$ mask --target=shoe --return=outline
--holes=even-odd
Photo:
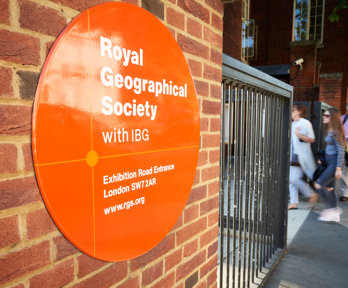
[[[340,221],[340,216],[337,210],[335,209],[325,209],[318,218],[319,221],[326,222],[335,222],[339,223]]]
[[[348,197],[344,196],[341,196],[339,200],[343,202],[348,200]]]
[[[293,210],[298,209],[298,207],[296,203],[293,203],[288,205],[288,210]]]
[[[338,213],[338,215],[342,215],[343,214],[343,210],[339,207],[336,208],[336,213]]]

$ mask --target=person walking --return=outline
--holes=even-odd
[[[347,201],[348,199],[348,187],[347,182],[348,184],[347,166],[347,160],[345,164],[343,167],[342,174],[342,178],[341,178],[339,183],[340,185],[341,194],[340,201]],[[342,115],[341,119],[343,126],[344,133],[346,142],[346,150],[347,152],[348,133],[348,101],[346,104],[346,111],[344,115]]]
[[[335,109],[327,109],[323,115],[323,123],[327,125],[327,134],[325,138],[326,145],[325,152],[325,159],[327,163],[327,167],[319,177],[314,185],[318,190],[320,195],[326,203],[327,208],[322,211],[318,219],[319,221],[332,222],[339,222],[342,211],[337,205],[337,196],[335,192],[335,179],[338,180],[342,177],[342,168],[344,164],[345,142],[345,138],[339,112]]]
[[[315,141],[315,137],[312,125],[307,119],[303,118],[306,113],[306,107],[301,104],[294,104],[292,111],[292,123],[291,134],[292,132],[291,149],[290,174],[289,178],[290,202],[287,208],[290,210],[298,208],[298,193],[299,191],[310,200],[311,206],[314,205],[317,200],[317,195],[307,182],[303,179],[305,174],[311,181],[314,172],[316,168],[316,164],[312,153],[310,144]]]

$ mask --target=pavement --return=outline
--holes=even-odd
[[[317,220],[320,211],[325,208],[323,203],[319,203],[312,209],[306,208],[308,202],[301,202],[298,210],[290,210],[288,214],[288,243],[286,252],[263,287],[268,288],[344,288],[348,287],[348,201],[344,202],[339,202],[339,206],[342,208],[343,212],[340,223],[325,223]]]

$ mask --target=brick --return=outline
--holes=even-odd
[[[81,278],[91,273],[107,264],[109,262],[102,261],[91,257],[85,254],[83,254],[77,258],[78,262],[78,277]]]
[[[34,37],[26,35],[21,34],[16,32],[12,32],[0,29],[0,59],[11,62],[27,65],[34,65],[38,66],[40,63],[40,40]]]
[[[32,154],[31,145],[30,143],[27,143],[22,145],[22,150],[24,158],[25,167],[24,168],[25,171],[30,171],[34,170]]]
[[[188,18],[187,21],[187,33],[191,34],[191,35],[196,37],[200,39],[202,39],[203,35],[203,28],[202,24],[197,21],[190,18]]]
[[[173,29],[169,27],[166,28],[170,31],[170,32],[175,39],[176,37],[176,31]]]
[[[207,4],[220,14],[223,15],[224,11],[224,6],[222,1],[218,0],[205,0],[206,5]]]
[[[127,277],[127,262],[119,262],[114,264],[110,267],[111,268],[106,269],[91,277],[82,282],[79,283],[71,287],[77,288],[98,287],[109,287],[113,285],[118,282],[119,282]]]
[[[197,202],[201,200],[206,197],[207,193],[207,186],[203,185],[205,186],[202,186],[192,189],[188,200],[187,203],[187,205],[191,204],[195,202]]]
[[[210,287],[213,283],[216,284],[217,282],[217,268],[216,268],[212,270],[209,274],[207,278],[207,286]]]
[[[40,274],[36,275],[31,278],[29,282],[31,287],[40,288],[47,288],[45,287],[56,288],[63,287],[74,280],[74,259],[69,260],[64,262],[57,265],[51,269],[47,270]]]
[[[172,231],[174,231],[181,227],[183,224],[183,211],[176,223],[171,230]]]
[[[158,263],[144,271],[143,270],[142,277],[142,286],[144,287],[149,284],[153,282],[160,277],[163,273],[163,261],[162,261]]]
[[[2,248],[19,242],[20,241],[20,237],[18,225],[18,216],[10,216],[12,217],[8,217],[0,219],[0,228],[1,226],[0,233],[0,248]]]
[[[220,150],[212,150],[214,151],[209,151],[209,163],[212,164],[213,164],[220,161]],[[209,192],[210,194],[210,191]]]
[[[164,3],[159,0],[142,0],[142,7],[158,18],[162,20],[164,20]]]
[[[48,55],[55,42],[51,41],[52,42],[47,42],[46,45],[46,57]]]
[[[211,55],[210,60],[214,63],[218,65],[222,66],[223,57],[222,56],[222,52],[219,50],[212,49],[210,50]],[[221,96],[217,97],[215,98],[221,98],[219,97]],[[221,95],[221,94],[222,93],[218,94]]]
[[[1,0],[0,3],[0,23],[9,24],[10,24],[10,15],[9,4],[9,0]]]
[[[52,0],[52,1],[63,5],[74,9],[79,11],[83,11],[89,8],[98,4],[101,4],[107,2],[111,2],[108,0],[87,0],[89,1],[83,0]],[[132,4],[136,4],[138,3],[134,3]],[[124,1],[127,2],[129,1]]]
[[[208,244],[212,242],[218,238],[218,225],[215,226],[206,232],[201,236],[200,237],[200,248],[204,247]]]
[[[209,10],[199,3],[191,0],[178,0],[177,3],[177,5],[185,11],[189,12],[189,13],[198,18],[209,24],[210,20],[210,15]]]
[[[155,247],[145,254],[133,260],[131,260],[131,271],[133,271],[144,266],[149,263],[165,254],[174,248],[175,240],[175,235],[173,234],[169,234],[157,245]]]
[[[40,195],[36,180],[34,177],[26,177],[24,178],[16,179],[12,180],[0,181],[0,210],[7,209],[31,203],[42,199]]]
[[[201,251],[200,253],[189,260],[185,263],[181,265],[177,268],[176,276],[176,280],[178,283],[178,281],[186,276],[191,273],[206,260],[206,256],[205,255],[206,251]]]
[[[211,23],[213,27],[220,31],[223,31],[223,22],[222,17],[217,15],[214,13],[212,13]]]
[[[221,112],[221,103],[219,102],[207,100],[203,100],[202,107],[203,105],[203,109],[202,109],[204,114],[218,115],[219,116]]]
[[[170,288],[174,287],[175,279],[174,273],[172,273],[170,274],[151,287],[152,288]]]
[[[208,257],[209,259],[212,255],[217,254],[218,248],[218,241],[216,238],[216,241],[208,247]]]
[[[224,53],[236,59],[241,60],[241,46],[242,16],[242,1],[236,1],[230,4],[225,5],[223,21],[223,41],[224,41],[223,45],[223,49]],[[289,40],[292,37],[290,36]]]
[[[186,29],[185,28],[185,16],[184,14],[177,11],[172,8],[168,7],[166,11],[166,17],[167,23],[182,30]]]
[[[199,184],[200,183],[201,175],[200,177],[201,171],[202,170],[198,169],[197,168],[194,180],[193,185]]]
[[[191,59],[188,59],[188,63],[192,76],[201,77],[202,75],[202,63],[199,62]]]
[[[211,198],[205,201],[200,204],[200,214],[201,216],[219,207],[219,196],[215,196],[217,197]]]
[[[221,119],[219,118],[210,118],[210,130],[208,131],[213,132],[220,132],[221,128]]]
[[[207,219],[205,218],[200,218],[200,219],[184,227],[177,232],[176,231],[177,239],[177,245],[179,245],[185,242],[197,234],[206,229],[207,225]]]
[[[201,281],[196,287],[197,288],[207,288],[207,284],[206,279],[202,280]]]
[[[222,76],[221,69],[215,68],[209,65],[205,64],[204,67],[203,77],[206,79],[212,80],[214,81],[221,82],[222,78]]]
[[[202,140],[202,148],[212,148],[219,147],[220,145],[220,135],[218,134],[214,134],[216,135],[203,135]]]
[[[208,227],[215,225],[218,225],[219,217],[219,211],[215,211],[217,212],[214,212],[209,215],[208,216]]]
[[[216,85],[210,84],[210,97],[214,99],[218,99],[218,100],[222,99],[222,92],[221,85]]]
[[[200,121],[200,130],[201,132],[205,132],[209,131],[209,119],[207,118],[201,118]]]
[[[197,271],[194,273],[189,277],[185,280],[185,288],[192,288],[198,281],[198,271]]]
[[[208,162],[208,152],[206,151],[200,151],[199,153],[199,157],[197,165],[200,166],[206,165]]]
[[[28,239],[30,239],[46,234],[55,230],[57,229],[46,209],[41,209],[28,214],[27,217],[27,235]]]
[[[218,166],[215,166],[211,167],[202,169],[202,182],[208,181],[219,177],[219,171]]]
[[[213,270],[216,266],[217,268],[217,255],[216,255],[206,263],[204,264],[200,270],[200,277],[202,278],[206,275],[207,275],[208,272]]]
[[[15,94],[13,94],[12,81],[12,69],[10,68],[4,67],[0,67],[0,84],[1,82],[0,89],[0,97],[2,96],[11,97]],[[1,8],[0,6],[0,10],[1,12]],[[1,7],[1,3],[0,5]]]
[[[219,195],[220,182],[218,181],[214,181],[216,182],[209,183],[208,188],[208,197],[215,195]]]
[[[0,105],[0,135],[29,135],[31,131],[31,118],[32,108],[27,106],[7,105]]]
[[[170,255],[165,258],[165,272],[169,271],[171,269],[179,264],[182,260],[182,249],[180,248],[181,249],[177,250]]]
[[[27,0],[19,0],[18,3],[19,3],[20,13],[19,22],[21,27],[38,32],[43,34],[47,34],[52,36],[57,37],[66,25],[66,20],[60,13],[60,12],[51,8],[40,5]]]
[[[13,173],[17,171],[17,149],[15,145],[11,144],[0,144],[0,173]]]
[[[209,84],[203,81],[195,80],[194,81],[196,92],[197,94],[201,96],[209,96]]]
[[[184,212],[184,224],[186,224],[194,220],[196,220],[199,215],[199,207],[198,205],[194,205],[190,207],[185,209]]]
[[[137,288],[141,287],[139,285],[139,277],[134,278],[130,279],[123,283],[118,286],[115,287],[119,288]]]
[[[27,71],[18,71],[17,74],[19,77],[19,83],[20,97],[25,100],[30,100],[30,101],[34,100],[35,95],[37,86],[39,79],[40,74],[38,73]]]
[[[63,236],[60,236],[54,239],[54,243],[56,248],[56,258],[55,256],[56,261],[60,260],[71,255],[75,254],[79,252],[79,250],[74,246]]]
[[[209,42],[211,45],[219,49],[223,49],[222,48],[223,39],[222,36],[216,33],[206,26],[204,26],[204,37],[203,37],[205,41]]]
[[[194,55],[201,58],[205,59],[209,58],[209,48],[205,45],[181,34],[178,34],[177,41],[184,53],[185,52]]]
[[[10,253],[2,256],[1,259],[0,280],[0,285],[17,278],[21,276],[36,270],[50,263],[50,251],[49,242],[45,240],[45,242],[28,247],[16,252]]]
[[[196,239],[192,241],[184,246],[184,257],[188,257],[194,254],[198,249],[198,239]]]

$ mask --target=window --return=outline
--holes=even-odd
[[[320,40],[322,43],[322,38],[324,7],[324,0],[294,0],[294,18],[293,39],[294,41],[313,40]]]
[[[243,20],[242,25],[242,59],[246,60],[246,61],[250,60],[254,57],[255,37],[255,23],[253,19],[249,19],[251,20]]]
[[[250,5],[250,0],[242,0],[242,59],[246,61],[247,61],[251,60],[254,56],[255,42],[255,22],[253,19],[249,19]]]

